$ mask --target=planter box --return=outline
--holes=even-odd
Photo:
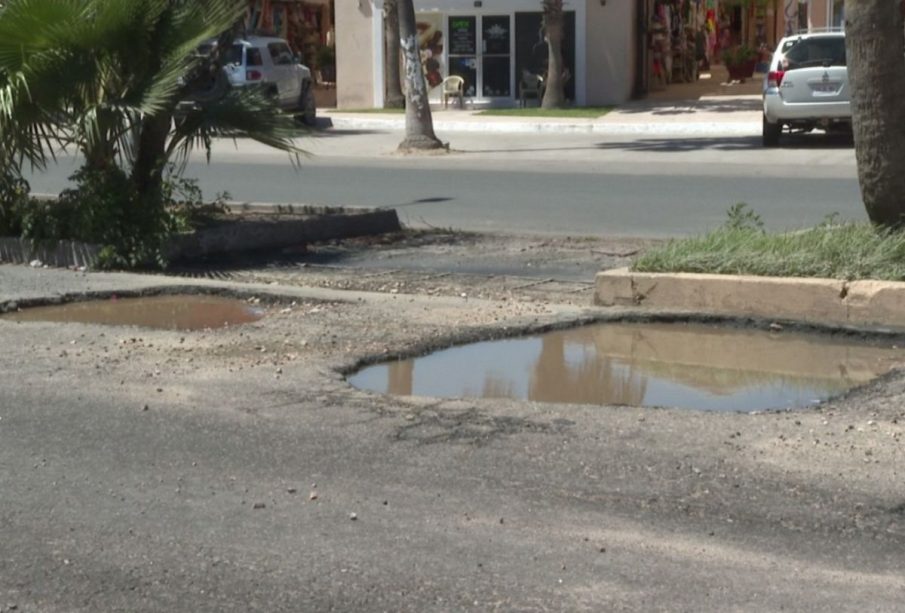
[[[727,65],[726,67],[729,73],[729,81],[737,80],[743,83],[748,79],[753,77],[758,61],[756,58],[742,64]]]
[[[773,277],[682,273],[643,273],[617,269],[598,273],[594,301],[596,305],[734,317],[748,317],[771,321],[791,321],[823,326],[878,327],[905,331],[905,282],[871,281],[845,281],[830,279]]]
[[[227,216],[192,233],[173,237],[164,252],[171,263],[184,262],[206,257],[234,253],[281,249],[323,241],[398,232],[402,229],[395,209],[348,209],[324,207],[297,207],[300,212],[282,213],[254,213],[245,211],[233,218]],[[66,240],[56,241],[36,241],[14,237],[0,237],[0,263],[28,264],[35,259],[50,267],[80,267],[95,268],[100,250],[100,246]]]
[[[334,209],[324,208],[322,213],[288,214],[277,213],[252,215],[245,218],[231,219],[227,218],[197,230],[193,233],[175,237],[167,250],[167,257],[173,263],[229,253],[239,253],[300,246],[308,243],[395,232],[402,230],[395,209],[376,210],[372,209],[345,209],[340,212]]]

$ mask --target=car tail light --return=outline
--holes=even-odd
[[[769,87],[775,87],[777,88],[781,86],[785,73],[785,71],[770,71],[767,78]]]
[[[261,80],[263,75],[260,71],[256,70],[246,70],[246,81],[257,81]]]

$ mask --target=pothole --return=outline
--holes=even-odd
[[[370,366],[349,377],[352,386],[380,393],[408,396],[504,398],[557,403],[670,407],[712,411],[750,411],[808,407],[875,379],[905,362],[905,353],[892,343],[831,335],[756,330],[704,324],[658,323],[603,323],[529,337],[483,342],[446,349],[425,356]]]
[[[110,299],[31,308],[1,315],[0,319],[16,321],[40,321],[96,324],[116,326],[134,326],[159,329],[188,331],[220,328],[254,322],[262,318],[265,311],[241,300],[209,295],[168,295],[151,297]]]

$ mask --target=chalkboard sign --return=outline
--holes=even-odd
[[[476,55],[476,17],[466,17],[454,16],[449,18],[449,51],[450,55]]]

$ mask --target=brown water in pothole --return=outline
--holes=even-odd
[[[605,323],[580,328],[551,332],[540,336],[485,342],[447,349],[426,356],[367,367],[348,379],[356,387],[382,393],[456,398],[467,397],[504,398],[560,403],[672,407],[704,410],[749,411],[810,406],[873,379],[905,363],[905,352],[895,346],[820,335],[740,329],[698,324]]]
[[[120,326],[135,326],[160,329],[185,331],[218,328],[254,322],[264,317],[264,311],[240,300],[208,295],[170,295],[149,297],[117,299],[72,303],[61,305],[31,308],[0,316],[4,319],[16,321],[42,321],[87,323]]]

